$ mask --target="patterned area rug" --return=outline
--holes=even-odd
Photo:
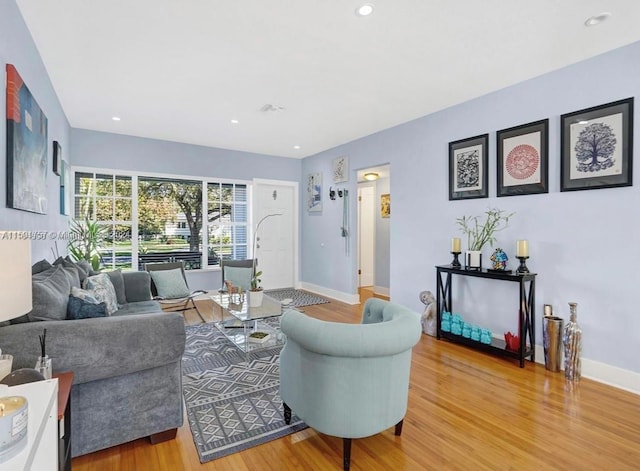
[[[182,359],[183,373],[183,391],[189,423],[201,463],[209,461],[294,433],[307,427],[295,414],[288,426],[284,421],[282,403],[279,395],[279,355],[281,347],[273,348],[250,353],[248,359],[212,324],[186,326],[186,348]]]
[[[272,290],[266,290],[265,294],[279,301],[288,298],[293,299],[292,306],[297,307],[328,303],[329,301],[324,298],[304,291],[291,288],[286,289]]]

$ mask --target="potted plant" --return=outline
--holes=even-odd
[[[502,209],[491,208],[484,212],[484,220],[479,216],[464,216],[455,220],[461,231],[461,232],[467,236],[467,251],[465,259],[465,269],[480,270],[482,265],[482,248],[488,243],[491,247],[496,240],[495,233],[504,229],[508,226],[510,218],[516,213],[508,213]]]
[[[94,271],[98,271],[103,258],[99,250],[104,241],[108,227],[98,224],[97,222],[87,219],[83,221],[72,220],[70,230],[71,239],[68,244],[68,252],[75,261],[87,260],[91,265]]]
[[[251,280],[251,286],[249,296],[249,307],[256,307],[261,306],[264,294],[263,289],[260,285],[261,281],[260,276],[262,275],[262,271],[256,271],[254,262],[253,274]]]

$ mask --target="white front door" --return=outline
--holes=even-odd
[[[253,194],[254,208],[251,244],[256,244],[254,256],[258,259],[258,270],[263,272],[261,278],[264,290],[297,287],[298,279],[298,183],[261,180],[255,180]],[[265,217],[273,214],[279,216]]]

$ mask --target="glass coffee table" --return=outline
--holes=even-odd
[[[279,322],[275,321],[269,322],[269,319],[277,318],[282,316],[282,307],[280,302],[264,295],[262,304],[258,307],[249,307],[247,299],[240,303],[237,295],[230,295],[224,292],[219,292],[210,296],[215,306],[219,307],[222,319],[214,324],[232,343],[245,353],[260,349],[269,348],[284,344],[284,337],[279,328]]]

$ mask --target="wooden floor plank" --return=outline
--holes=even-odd
[[[562,373],[551,373],[541,365],[529,362],[521,369],[516,361],[497,357],[424,335],[413,353],[408,410],[401,437],[394,436],[392,428],[372,437],[352,441],[352,470],[493,470],[598,469],[637,470],[640,462],[640,396],[586,379],[576,383],[567,383]],[[73,471],[134,470],[138,471],[213,470],[342,470],[342,440],[317,433],[310,429],[204,464],[200,464],[185,415],[185,423],[179,430],[175,440],[154,445],[143,439],[73,459]],[[359,322],[361,307],[332,301],[327,304],[303,307],[304,311],[312,317],[341,322]],[[198,303],[208,322],[215,319],[211,302],[205,299]],[[201,322],[195,312],[186,312],[187,325]]]

